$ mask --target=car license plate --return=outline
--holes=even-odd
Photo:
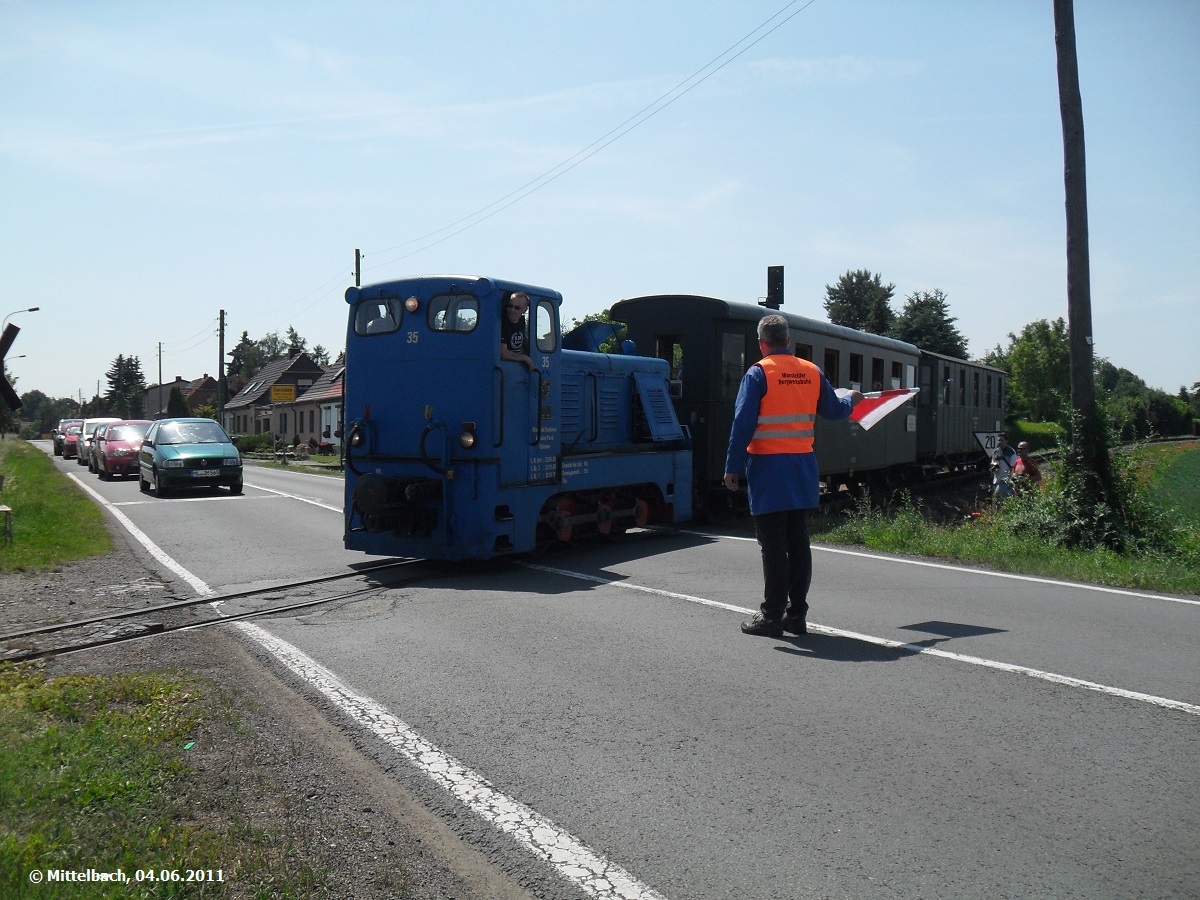
[[[218,477],[221,471],[217,469],[198,469],[191,472],[192,477],[201,478]]]

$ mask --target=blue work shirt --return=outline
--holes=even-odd
[[[759,515],[793,509],[816,508],[819,504],[819,472],[815,453],[751,454],[746,449],[757,427],[760,403],[766,392],[766,376],[762,367],[753,364],[742,378],[737,396],[725,467],[727,473],[741,474],[744,470],[751,515]],[[817,414],[824,419],[843,420],[851,414],[853,403],[849,397],[840,399],[822,372]],[[788,354],[790,350],[782,349],[774,352]]]

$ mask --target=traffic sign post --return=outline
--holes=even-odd
[[[23,405],[19,397],[4,373],[4,359],[20,331],[18,327],[10,323],[6,325],[0,337],[0,398],[13,411],[21,409]]]

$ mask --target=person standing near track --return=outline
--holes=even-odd
[[[743,633],[778,637],[784,633],[807,634],[808,592],[811,580],[811,556],[806,511],[819,505],[819,471],[813,448],[815,416],[833,420],[846,419],[863,396],[858,390],[840,398],[816,364],[789,353],[790,333],[785,317],[772,313],[759,321],[757,332],[762,359],[749,368],[742,379],[736,401],[723,482],[730,491],[737,491],[740,472],[745,471],[748,499],[762,558],[765,595],[758,614],[740,626]]]

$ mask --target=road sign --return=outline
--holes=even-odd
[[[988,456],[993,456],[998,448],[998,438],[1001,432],[974,432],[974,436]]]
[[[22,409],[23,404],[8,380],[3,374],[3,359],[15,340],[20,328],[10,323],[4,329],[3,334],[0,334],[0,400],[12,410]]]
[[[287,403],[294,402],[296,398],[296,386],[287,384],[277,384],[271,386],[270,393],[270,398],[273,403]]]

